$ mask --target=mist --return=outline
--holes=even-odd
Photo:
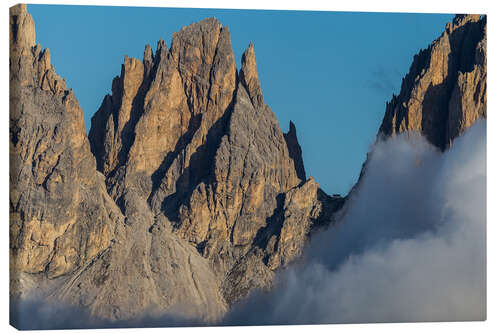
[[[179,308],[175,312],[159,315],[152,315],[157,311],[146,311],[145,315],[127,320],[113,320],[97,318],[91,315],[87,308],[76,305],[67,304],[60,302],[52,301],[39,295],[29,295],[27,298],[10,302],[10,324],[15,327],[21,330],[43,330],[66,329],[87,329],[110,328],[138,328],[171,327],[208,326],[208,324],[199,319],[183,316]]]
[[[455,142],[452,147],[443,153],[437,150],[418,134],[407,134],[377,142],[373,147],[359,186],[352,192],[335,225],[313,236],[301,260],[277,274],[274,288],[268,292],[256,290],[246,299],[235,305],[217,325],[313,324],[332,323],[447,321],[486,320],[486,121],[480,120]],[[18,328],[27,329],[186,326],[203,326],[208,324],[178,314],[168,314],[159,317],[147,316],[128,321],[107,321],[94,319],[88,311],[77,306],[49,303],[44,298],[36,297],[11,304],[11,323]]]

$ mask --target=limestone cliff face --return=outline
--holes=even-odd
[[[190,25],[173,34],[170,48],[160,40],[154,54],[151,46],[146,46],[143,61],[125,56],[120,75],[112,81],[112,94],[106,96],[93,118],[88,138],[85,132],[82,112],[75,97],[50,64],[50,52],[35,44],[34,22],[23,4],[12,8],[10,17],[11,35],[11,113],[10,130],[11,178],[11,222],[12,294],[38,289],[49,299],[83,305],[97,317],[124,319],[136,317],[147,311],[160,314],[167,311],[211,321],[221,317],[230,304],[244,297],[253,289],[271,287],[275,270],[297,260],[314,228],[327,224],[344,201],[326,195],[312,178],[306,179],[301,150],[293,122],[287,135],[282,132],[275,115],[265,103],[258,76],[254,46],[250,44],[242,57],[241,70],[237,72],[228,29],[212,18]]]
[[[73,272],[86,264],[101,251],[108,247],[114,232],[114,222],[122,217],[107,194],[102,176],[95,171],[95,163],[86,134],[82,111],[72,91],[67,89],[64,80],[56,74],[50,60],[50,51],[35,44],[35,29],[33,19],[26,11],[26,5],[17,5],[10,10],[10,189],[10,245],[11,265],[13,272],[45,273],[50,278]]]
[[[379,132],[381,136],[391,135],[408,131],[419,131],[433,144],[441,149],[445,149],[451,145],[453,140],[480,118],[486,118],[486,16],[474,15],[457,15],[452,23],[448,23],[444,32],[426,49],[415,56],[409,72],[403,80],[400,94],[394,97],[387,105],[385,115]]]

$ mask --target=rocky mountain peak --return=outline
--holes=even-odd
[[[147,228],[166,230],[190,244],[211,266],[226,302],[233,302],[247,294],[253,287],[267,287],[271,284],[274,270],[299,256],[313,225],[320,215],[326,196],[318,196],[319,185],[306,184],[305,173],[300,147],[293,122],[286,136],[281,130],[275,115],[264,101],[257,72],[256,54],[252,43],[242,57],[241,71],[237,74],[229,31],[213,17],[190,25],[173,34],[170,49],[160,40],[152,65],[145,65],[151,61],[152,50],[146,46],[142,63],[126,58],[112,95],[105,98],[101,107],[93,118],[89,135],[93,152],[105,175],[109,192],[127,217],[130,211],[145,210],[154,217]],[[286,206],[290,211],[287,216],[294,216],[293,225],[280,232],[287,218],[281,215]],[[293,251],[279,250],[282,237],[295,246]],[[294,205],[306,195],[310,196],[303,205]],[[286,201],[287,193],[293,190],[295,194]]]
[[[443,150],[450,146],[454,139],[478,119],[486,117],[486,16],[476,15],[457,15],[452,23],[448,23],[443,34],[424,50],[415,56],[409,72],[403,79],[399,95],[394,97],[386,106],[386,112],[379,133],[382,137],[408,131],[415,131],[420,132],[434,145]]]
[[[258,108],[264,106],[264,101],[258,77],[256,57],[253,43],[251,42],[248,47],[242,55],[240,75],[239,76],[241,82],[247,90],[253,105]]]
[[[28,49],[35,46],[35,28],[34,21],[32,17],[27,11],[27,4],[19,4],[10,8],[10,43],[11,51],[13,48],[19,50],[24,49]]]
[[[290,121],[288,133],[283,133],[275,114],[265,102],[259,80],[255,47],[251,42],[243,54],[239,73],[236,67],[229,30],[214,18],[202,20],[173,33],[170,47],[161,39],[154,50],[146,44],[142,61],[125,55],[118,75],[111,82],[112,94],[106,95],[94,116],[88,138],[85,130],[82,111],[74,95],[52,66],[50,51],[35,44],[35,24],[23,5],[17,5],[10,11],[10,182],[10,250],[14,291],[18,293],[49,285],[46,298],[86,306],[94,316],[115,319],[135,318],[153,308],[158,314],[181,308],[184,315],[211,321],[221,317],[231,304],[243,298],[256,288],[271,288],[276,271],[298,259],[314,231],[335,222],[335,213],[344,205],[344,198],[326,195],[312,176],[307,178],[295,124]],[[415,57],[409,72],[402,81],[400,94],[389,101],[379,133],[381,138],[409,131],[419,131],[435,146],[445,150],[467,128],[478,119],[486,116],[486,16],[457,15],[440,37]]]
[[[126,164],[132,174],[137,171],[160,174],[170,162],[163,159],[169,151],[179,151],[184,147],[176,146],[182,136],[186,138],[199,132],[196,145],[200,145],[207,133],[209,127],[220,117],[231,101],[236,85],[236,69],[228,29],[223,27],[216,19],[212,18],[190,25],[172,35],[172,43],[170,50],[163,40],[159,40],[154,60],[151,60],[152,49],[145,48],[142,74],[138,61],[134,60],[135,67],[128,66],[125,62],[125,74],[130,69],[128,95],[121,91],[113,92],[111,104],[109,98],[105,98],[100,110],[96,114],[94,124],[89,135],[100,168],[107,174]],[[170,118],[170,122],[164,122],[166,116]],[[111,129],[112,122],[119,125]],[[181,145],[189,143],[184,139]]]
[[[168,90],[175,74],[176,63],[169,63],[168,49],[161,42],[155,58],[146,46],[144,61],[125,56],[120,75],[112,81],[112,94],[105,97],[99,111],[93,119],[89,143],[84,124],[82,111],[74,95],[50,64],[50,53],[31,39],[34,24],[24,5],[12,8],[10,18],[12,43],[10,59],[10,234],[11,294],[15,297],[23,297],[33,291],[47,301],[64,302],[86,307],[93,316],[111,319],[133,318],[152,308],[161,313],[173,307],[188,305],[184,314],[209,321],[221,316],[227,308],[214,273],[208,261],[188,242],[171,233],[160,221],[156,224],[152,212],[141,192],[141,181],[148,180],[148,176],[138,177],[128,154],[136,141],[145,140],[148,131],[136,132],[145,136],[135,140],[135,129],[146,109],[157,117],[169,103],[163,104],[167,88],[170,98],[179,103],[168,109],[174,116],[186,96],[181,83],[179,93]],[[165,126],[169,126],[168,120],[163,117]],[[163,128],[160,134],[170,133]]]
[[[473,23],[477,22],[481,19],[481,15],[473,14],[457,14],[454,18],[451,24],[449,22],[446,26],[446,30],[449,34],[458,28],[463,26],[470,22]]]

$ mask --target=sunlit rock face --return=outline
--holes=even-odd
[[[102,250],[109,246],[114,233],[115,223],[122,216],[106,192],[103,176],[96,172],[95,163],[87,137],[81,108],[72,91],[67,89],[64,80],[57,75],[50,61],[50,51],[35,43],[35,29],[32,17],[26,10],[26,5],[17,5],[10,9],[10,191],[10,242],[11,266],[13,272],[43,273],[50,278],[72,273],[85,265]]]
[[[407,75],[403,78],[399,95],[393,97],[391,101],[387,103],[384,117],[377,136],[377,140],[383,140],[402,133],[415,132],[421,134],[433,145],[442,151],[452,146],[454,140],[479,119],[487,119],[487,96],[486,92],[487,72],[486,58],[487,28],[485,15],[460,15],[455,16],[454,20],[447,24],[443,33],[426,48],[414,56],[413,62]],[[356,189],[364,174],[367,162],[370,158],[370,151],[361,170],[359,179],[350,192]]]
[[[486,16],[474,15],[457,15],[452,23],[448,23],[444,32],[427,48],[415,56],[409,72],[402,81],[400,94],[396,96],[387,104],[386,111],[379,133],[383,136],[388,136],[408,131],[419,131],[434,145],[444,150],[451,145],[454,139],[461,134],[479,118],[486,118]]]

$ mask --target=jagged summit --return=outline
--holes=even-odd
[[[258,78],[255,52],[252,43],[245,53],[238,75],[228,29],[212,17],[174,32],[170,48],[160,39],[155,52],[146,44],[142,60],[125,56],[120,72],[111,82],[112,88],[93,117],[87,138],[82,113],[75,97],[50,65],[50,52],[35,45],[34,24],[24,5],[11,9],[11,184],[11,261],[14,272],[12,283],[14,293],[23,294],[34,288],[49,300],[83,305],[96,317],[123,319],[136,317],[151,309],[159,314],[183,307],[183,315],[211,321],[223,315],[229,305],[245,296],[255,288],[270,288],[276,270],[299,257],[314,226],[327,223],[333,211],[325,206],[331,203],[311,177],[307,182],[294,124],[286,135],[282,132],[275,115],[264,101]]]
[[[96,114],[89,135],[100,168],[106,175],[123,164],[131,149],[132,153],[130,161],[145,171],[152,173],[161,166],[163,157],[169,151],[173,151],[181,135],[187,130],[191,133],[196,122],[200,120],[202,112],[210,114],[212,119],[205,119],[207,128],[219,117],[232,99],[236,80],[236,67],[227,28],[223,28],[216,19],[208,19],[184,28],[172,35],[172,43],[169,50],[163,39],[159,41],[154,60],[151,56],[150,47],[146,46],[143,66],[132,67],[125,65],[121,77],[123,94],[119,91],[113,93],[113,105],[104,100],[102,107]],[[129,130],[135,129],[136,125],[145,130],[156,139],[157,145],[148,151],[144,151],[143,137],[134,133],[127,134]],[[162,114],[176,115],[169,124],[160,121],[160,126],[149,131],[148,127],[159,120]],[[112,130],[105,124],[111,120],[119,125]],[[122,137],[135,136],[134,142],[123,142]],[[103,133],[113,134],[113,142],[102,137]],[[170,134],[166,139],[162,134],[166,132]],[[150,165],[144,165],[143,160],[148,160]],[[163,112],[160,107],[172,110]],[[116,118],[124,119],[117,122]],[[150,117],[155,119],[145,121]]]
[[[31,15],[27,13],[27,4],[20,4],[10,8],[10,26],[13,27],[10,31],[10,44],[11,48],[27,48],[35,46],[35,28],[33,19]]]
[[[311,179],[304,188],[305,174],[300,148],[293,123],[287,136],[282,133],[275,115],[264,101],[258,77],[254,46],[251,42],[242,59],[241,70],[237,72],[228,29],[224,27],[213,17],[190,25],[173,34],[170,49],[160,40],[154,59],[150,47],[146,45],[143,62],[126,58],[121,75],[116,80],[112,96],[105,98],[101,107],[93,118],[89,138],[99,166],[107,177],[108,190],[125,212],[127,208],[120,204],[123,196],[133,192],[137,200],[148,206],[154,217],[153,226],[162,226],[192,244],[203,258],[207,258],[221,283],[221,290],[227,302],[231,303],[247,294],[254,286],[269,287],[275,269],[299,255],[311,226],[318,217],[322,204],[317,196],[318,185]],[[278,253],[281,226],[284,222],[279,212],[285,209],[283,199],[292,188],[295,194],[291,201],[298,200],[301,195],[311,196],[305,207],[296,212],[292,204],[290,213],[301,232],[295,235],[291,232],[285,236],[295,243],[296,250],[291,253],[282,250]],[[245,272],[241,272],[242,261],[246,266]]]
[[[240,71],[236,66],[228,28],[212,17],[173,32],[170,48],[160,39],[154,52],[150,45],[145,46],[142,60],[125,56],[120,72],[111,83],[112,88],[93,117],[90,132],[86,135],[82,111],[76,99],[50,63],[50,51],[35,44],[35,25],[24,4],[10,10],[10,254],[12,295],[22,296],[34,288],[49,300],[84,306],[93,316],[114,320],[136,318],[148,311],[152,316],[182,309],[182,315],[211,322],[223,316],[230,306],[257,288],[271,288],[276,271],[299,258],[312,232],[335,221],[335,213],[343,206],[344,198],[326,195],[312,176],[307,178],[295,124],[290,121],[288,133],[283,133],[271,108],[265,103],[258,76],[255,48],[252,42],[243,54]],[[403,82],[401,92],[388,106],[380,131],[382,136],[418,129],[437,146],[443,146],[478,118],[486,115],[486,19],[478,16],[458,16],[440,38],[418,55]]]
[[[403,79],[400,94],[394,97],[387,105],[385,115],[379,131],[381,136],[392,135],[407,131],[419,131],[434,145],[441,149],[445,149],[451,145],[452,141],[479,118],[486,118],[486,16],[476,15],[456,15],[452,23],[447,24],[444,32],[427,48],[415,56],[409,72]]]
[[[258,108],[263,107],[264,101],[260,84],[258,77],[256,57],[253,43],[251,42],[248,47],[242,55],[241,66],[240,75],[239,73],[240,80],[247,91],[254,107]]]
[[[426,48],[415,55],[408,74],[403,78],[399,95],[394,95],[391,101],[386,104],[386,109],[383,120],[377,135],[377,140],[382,140],[390,136],[408,132],[416,132],[422,134],[429,142],[442,151],[446,150],[453,144],[453,140],[459,136],[479,119],[487,117],[487,98],[486,89],[487,75],[486,54],[487,34],[486,15],[477,15],[457,14],[452,22],[447,23],[444,32]],[[371,151],[362,166],[358,180],[349,193],[348,197],[355,193],[364,176],[365,169],[370,157]]]

